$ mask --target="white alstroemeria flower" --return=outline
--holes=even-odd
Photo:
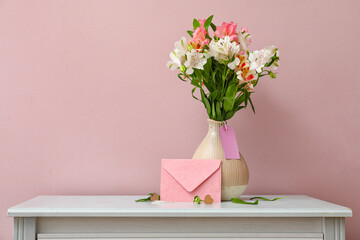
[[[260,50],[256,50],[249,55],[250,66],[250,70],[254,70],[255,69],[258,73],[262,72],[263,67],[267,64],[273,55],[277,52],[277,48],[274,46],[266,46],[266,47]]]
[[[212,40],[209,45],[209,52],[218,62],[223,63],[235,57],[235,58],[232,62],[228,64],[229,69],[234,69],[236,65],[236,63],[240,64],[240,60],[235,56],[239,53],[240,49],[240,46],[235,43],[237,42],[231,42],[229,35],[224,37],[226,38],[220,39],[217,41]]]
[[[182,37],[180,41],[175,42],[175,48],[170,54],[170,58],[171,60],[167,63],[167,67],[171,69],[172,70],[174,70],[180,67],[184,64],[186,60],[185,56],[188,51],[187,46],[188,46],[188,42],[186,38],[184,37]]]
[[[249,49],[248,48],[251,42],[251,35],[248,33],[244,31],[243,32],[239,32],[237,36],[238,36],[239,46],[240,44],[240,49],[241,51],[245,51]]]
[[[237,78],[239,79],[240,85],[243,81],[244,82],[243,74],[241,70],[239,70],[235,73],[237,74]]]
[[[244,82],[253,81],[251,80],[256,80],[257,76],[258,76],[255,70],[249,70],[245,68],[246,69],[241,70],[241,69],[236,72],[237,76],[237,77],[239,80],[240,84],[242,84]]]
[[[186,56],[187,60],[185,61],[184,65],[187,69],[185,73],[189,75],[193,73],[194,72],[193,68],[195,68],[203,70],[203,66],[206,64],[207,60],[207,59],[203,53],[198,52],[194,49],[191,50],[191,51],[186,54]]]
[[[234,70],[236,67],[237,66],[240,64],[240,59],[236,57],[235,58],[232,62],[231,62],[226,65],[231,69]]]
[[[249,61],[245,57],[241,57],[242,59],[241,63],[236,67],[235,71],[240,84],[254,80],[256,80],[258,76],[257,72],[254,70],[250,70],[249,67]]]

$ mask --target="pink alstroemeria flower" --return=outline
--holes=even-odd
[[[205,27],[204,26],[206,19],[200,20],[202,19],[198,19],[199,22],[201,27]]]
[[[203,47],[205,45],[209,44],[209,39],[206,38],[206,31],[204,27],[201,26],[197,28],[193,34],[193,39],[192,37],[190,44],[195,48],[193,49],[198,49]]]
[[[229,36],[231,41],[238,41],[237,33],[236,32],[237,24],[235,24],[232,22],[229,23],[223,22],[222,26],[217,26],[216,29],[215,33],[214,33],[216,37],[220,38],[224,38],[225,36]]]

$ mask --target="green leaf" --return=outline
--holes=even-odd
[[[236,113],[238,111],[243,108],[246,108],[243,106],[239,106],[237,107],[233,110],[229,112],[225,115],[225,117],[224,121],[225,121],[232,118]]]
[[[231,111],[226,113],[224,121],[230,119],[234,116],[235,112],[236,111]]]
[[[232,110],[234,111],[227,112],[224,119],[222,120],[225,121],[231,119],[235,114],[237,111],[236,110]]]
[[[272,199],[264,198],[266,197],[262,197],[256,196],[258,197],[253,197],[249,199],[251,200],[260,199],[266,201],[274,201],[285,198],[286,197],[280,197]]]
[[[212,118],[210,119],[215,119],[216,112],[215,111],[215,105],[213,101],[212,103]]]
[[[194,17],[193,24],[194,31],[198,28],[196,27],[200,27],[200,22],[196,19]]]
[[[234,106],[238,106],[244,102],[245,98],[245,94],[239,94],[236,98],[234,104]]]
[[[187,33],[191,36],[189,37],[193,37],[193,31],[189,31],[191,30],[187,31]]]
[[[201,100],[203,103],[207,111],[209,118],[211,114],[211,107],[209,102],[203,90],[204,89],[200,89],[201,95]]]
[[[203,70],[198,69],[196,68],[192,68],[194,69],[194,73],[199,82],[200,82],[203,77]]]
[[[221,106],[220,102],[216,102],[216,110],[217,120],[220,121],[222,116],[221,111]]]
[[[232,110],[233,108],[235,99],[232,99],[228,97],[224,97],[223,106],[225,112],[228,112]]]
[[[185,82],[187,81],[180,76],[184,75],[181,73],[179,73],[178,76],[178,78]]]
[[[194,78],[191,80],[191,84],[195,86],[195,87],[199,87],[200,89],[201,85],[201,84],[199,80],[200,79]]]
[[[251,105],[253,111],[255,114],[255,111],[254,106],[250,97],[249,95],[249,101]]]
[[[151,198],[150,200],[151,197],[147,197],[149,198],[146,198],[135,200],[137,202],[142,202],[151,201]]]
[[[149,196],[150,197],[136,200],[134,201],[138,202],[142,202],[151,201],[151,197],[153,196],[153,193],[150,193],[148,194]],[[160,201],[160,197],[159,195],[159,199]]]
[[[249,202],[242,200],[238,198],[232,198],[231,200],[233,203],[242,204],[254,205],[258,205],[258,200],[257,200],[254,202]]]
[[[197,100],[200,101],[201,101],[201,100],[197,98],[194,94],[195,90],[196,92],[197,87],[194,87],[192,90],[192,97]]]
[[[199,196],[196,195],[194,198],[193,202],[197,204],[198,204],[202,203],[200,202],[204,200],[201,200]]]
[[[207,18],[204,24],[204,28],[205,28],[207,32],[208,28],[212,22],[213,16],[212,14],[211,16]]]
[[[235,101],[235,97],[237,93],[238,86],[236,85],[229,85],[226,91],[223,104],[224,110],[227,112],[232,110],[234,106]]]
[[[212,23],[210,25],[213,31],[215,32],[216,30],[216,25]]]
[[[210,93],[208,97],[210,102],[216,101],[214,100],[218,97],[219,93],[219,90],[215,90],[211,92]]]
[[[208,57],[206,64],[204,66],[204,71],[208,76],[212,70],[212,59],[213,57],[209,58]]]
[[[248,101],[250,94],[250,93],[246,91],[245,93],[244,91],[245,97],[245,109],[247,107]]]

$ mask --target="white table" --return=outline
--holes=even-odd
[[[135,200],[145,196],[40,196],[8,209],[8,216],[14,217],[14,240],[33,240],[37,239],[46,240],[119,240],[129,239],[133,240],[146,239],[202,239],[275,240],[345,240],[345,217],[352,217],[352,211],[348,208],[302,195],[293,195],[273,202],[260,201],[258,205],[245,205],[229,202],[215,203],[211,205],[178,202],[176,203],[168,202],[155,204],[150,202],[135,202]],[[247,199],[252,196],[243,196],[242,199]],[[262,195],[268,198],[279,197]]]

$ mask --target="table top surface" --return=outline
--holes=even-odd
[[[135,202],[136,199],[143,198],[146,196],[58,196],[39,196],[30,200],[15,206],[8,209],[8,216],[15,217],[351,217],[353,212],[349,208],[324,201],[307,196],[301,195],[291,195],[287,196],[273,195],[260,195],[267,198],[285,197],[276,201],[259,201],[259,205],[250,205],[236,204],[229,201],[207,205],[203,203],[199,205],[194,203],[188,202]],[[255,196],[242,196],[241,199],[246,200]]]

